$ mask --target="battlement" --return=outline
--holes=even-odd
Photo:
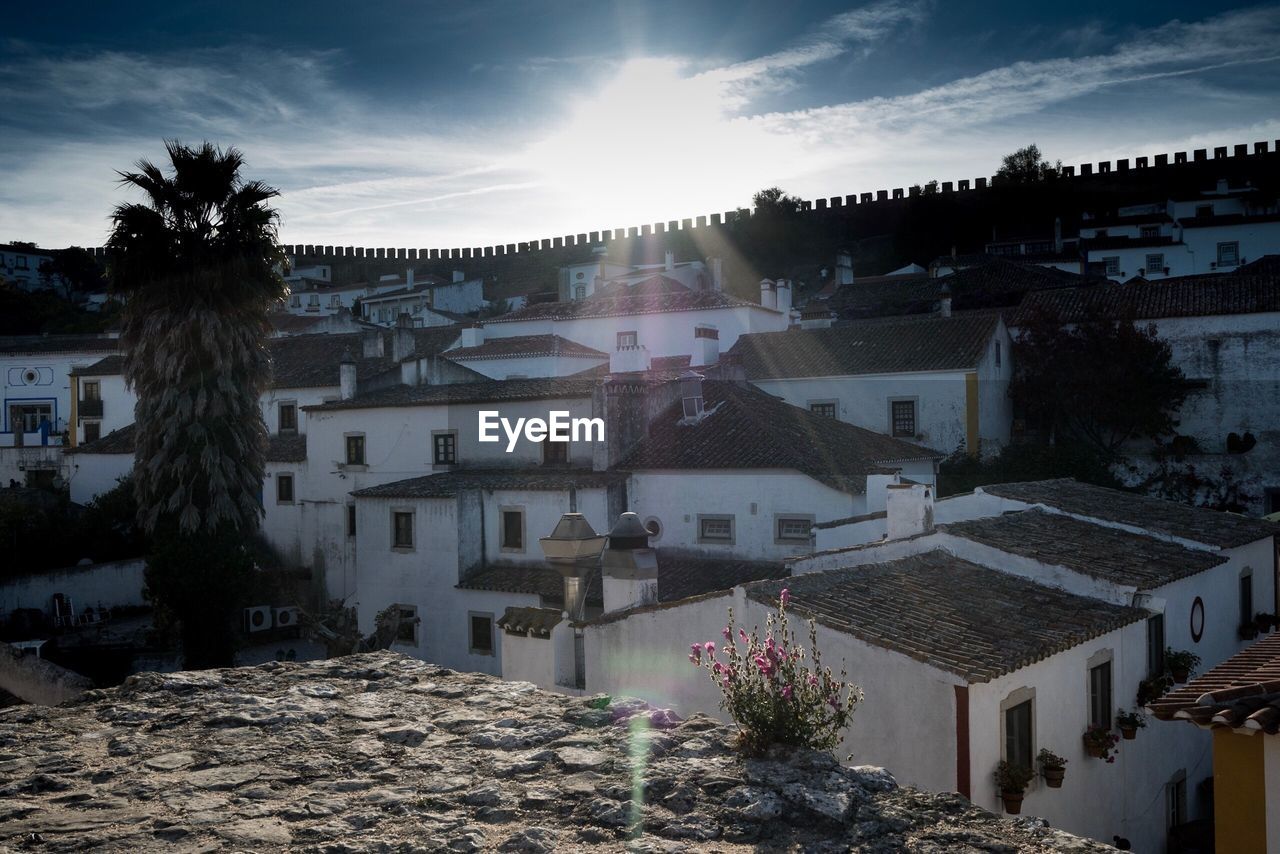
[[[614,241],[662,237],[669,234],[710,228],[715,229],[735,225],[750,219],[754,211],[744,208],[681,219],[518,242],[474,247],[420,248],[364,247],[311,244],[288,244],[283,247],[286,254],[315,263],[339,261],[470,261],[604,244]],[[1062,166],[1062,177],[1072,181],[1095,180],[1100,177],[1117,178],[1165,170],[1200,168],[1212,162],[1269,159],[1280,156],[1280,138],[1270,144],[1266,141],[1194,150],[1189,154],[1185,151]],[[917,185],[909,188],[886,189],[802,201],[802,209],[816,216],[829,215],[839,216],[863,211],[870,213],[878,207],[898,205],[925,192],[924,186]],[[998,183],[994,177],[979,177],[937,183],[936,195],[965,195],[987,190]],[[100,247],[90,251],[100,258],[107,253]]]

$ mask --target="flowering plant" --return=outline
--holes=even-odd
[[[689,660],[695,665],[706,669],[723,694],[721,705],[738,725],[740,744],[748,753],[759,754],[775,743],[831,751],[840,743],[842,730],[850,724],[855,706],[863,697],[860,687],[846,681],[845,671],[837,677],[821,663],[814,621],[809,620],[809,646],[807,651],[790,629],[788,618],[789,590],[782,589],[776,613],[769,615],[763,641],[755,628],[750,632],[734,627],[732,609],[723,632],[724,643],[720,648],[712,641],[692,645]]]
[[[1093,725],[1088,728],[1084,734],[1083,738],[1087,752],[1093,757],[1103,759],[1108,763],[1114,763],[1115,757],[1113,753],[1120,738],[1115,732],[1097,725]]]
[[[1115,719],[1117,726],[1123,729],[1137,729],[1146,727],[1146,721],[1144,716],[1140,712],[1136,711],[1131,712],[1124,709],[1118,709]]]

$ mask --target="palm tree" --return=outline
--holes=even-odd
[[[266,433],[258,401],[269,377],[267,312],[287,291],[276,269],[283,257],[277,242],[277,213],[265,203],[278,193],[261,182],[242,180],[243,155],[233,147],[222,151],[209,143],[188,147],[175,140],[165,143],[172,170],[168,175],[150,161],[139,161],[136,172],[120,172],[121,184],[142,190],[146,203],[119,204],[112,215],[113,229],[108,244],[113,289],[126,299],[123,334],[125,379],[137,393],[134,482],[141,526],[158,542],[151,561],[147,585],[154,598],[171,608],[182,622],[187,664],[230,663],[230,633],[219,628],[235,605],[229,567],[251,566],[242,544],[259,527]],[[210,641],[193,635],[211,631],[229,636],[203,652],[191,648]]]

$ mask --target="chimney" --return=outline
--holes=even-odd
[[[411,317],[408,313],[402,312],[398,315],[396,326],[393,332],[393,360],[397,363],[413,355],[415,350],[415,338],[413,332],[413,322]]]
[[[581,513],[572,512],[563,514],[550,535],[539,539],[546,560],[563,578],[564,608],[571,620],[582,620],[585,616],[585,606],[588,582],[593,571],[598,565],[606,537],[597,534]]]
[[[671,251],[666,251],[665,256],[665,270],[671,273],[674,269],[675,264],[674,259],[674,253]]]
[[[1062,223],[1060,217],[1055,217],[1054,226],[1054,253],[1060,253],[1063,251],[1062,236]]]
[[[460,283],[465,281],[465,272],[458,270],[454,270],[452,273],[452,283]]]
[[[1221,194],[1225,194],[1229,192],[1229,183],[1227,179],[1217,179],[1216,185],[1217,193]]]
[[[462,328],[460,346],[463,347],[477,347],[484,343],[484,336],[483,327],[476,326]]]
[[[357,368],[355,359],[349,349],[344,352],[339,368],[340,392],[340,399],[349,400],[355,397],[357,393]]]
[[[606,263],[608,252],[607,246],[602,245],[592,248],[592,253],[597,259],[597,268],[595,286],[597,288],[604,283],[606,275]]]
[[[853,283],[853,277],[852,254],[847,250],[839,250],[837,254],[836,267],[837,285],[847,285]]]
[[[696,420],[702,417],[705,410],[705,401],[703,391],[703,376],[693,371],[686,371],[679,378],[680,392],[682,400],[684,420]]]
[[[694,331],[694,346],[690,363],[692,367],[703,367],[717,364],[719,360],[719,339],[717,327],[709,324],[696,324]]]
[[[724,283],[723,280],[723,263],[721,258],[710,258],[712,289],[716,291],[722,291]]]
[[[792,307],[792,292],[790,280],[780,279],[776,283],[776,308],[785,315],[789,315]]]
[[[384,356],[384,339],[381,330],[366,330],[361,334],[362,352],[363,357],[368,358],[375,358]]]
[[[887,522],[887,536],[890,541],[932,532],[934,528],[934,486],[929,484],[907,483],[887,484],[885,493]]]
[[[413,268],[408,268],[406,271],[406,286],[412,288],[414,285],[414,272]]]
[[[952,315],[952,303],[950,283],[944,282],[940,290],[939,312],[941,317],[949,319]]]
[[[774,288],[774,282],[766,278],[760,281],[760,305],[766,308],[773,309],[777,309],[777,294]]]
[[[609,370],[611,374],[642,372],[648,372],[651,367],[651,355],[645,346],[639,344],[628,346],[619,346],[610,356]]]
[[[658,584],[658,569],[655,551],[649,545],[650,532],[644,527],[636,513],[628,511],[621,514],[613,529],[609,532],[607,545],[601,558],[603,587],[604,612],[608,613],[657,602]]]

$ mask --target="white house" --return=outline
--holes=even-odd
[[[709,265],[700,260],[677,262],[673,252],[667,250],[663,264],[625,265],[608,261],[606,247],[600,246],[592,250],[597,260],[561,267],[559,273],[559,300],[563,302],[582,300],[602,295],[617,296],[630,292],[643,293],[652,292],[654,282],[661,282],[659,286],[667,290],[683,290],[694,291],[723,289],[723,266],[720,259],[710,259]]]
[[[504,337],[486,339],[484,326],[472,326],[462,329],[457,344],[441,354],[451,361],[492,379],[565,376],[579,373],[607,364],[610,358],[608,354],[552,334]]]
[[[1195,441],[1186,459],[1203,472],[1215,474],[1226,467],[1241,478],[1258,500],[1249,509],[1266,514],[1280,509],[1280,256],[1260,258],[1230,273],[1174,278],[1157,282],[1061,289],[1030,294],[1012,322],[1016,328],[1040,311],[1068,323],[1078,322],[1100,313],[1108,317],[1129,317],[1141,326],[1154,325],[1158,336],[1170,344],[1173,362],[1194,385],[1178,414],[1178,434]],[[1139,468],[1139,477],[1150,473],[1154,465],[1145,447],[1135,448],[1131,462]]]
[[[740,360],[749,380],[764,391],[818,414],[950,453],[962,449],[976,454],[996,451],[1008,441],[1013,414],[1007,388],[1012,375],[1011,338],[998,312],[968,312],[951,316],[928,315],[858,321],[825,328],[745,335],[737,341],[730,355]]]
[[[1059,791],[1036,779],[1027,792],[1024,812],[1044,816],[1053,826],[1108,841],[1117,836],[1131,840],[1135,850],[1160,850],[1171,827],[1205,812],[1199,784],[1212,772],[1206,733],[1141,730],[1136,740],[1121,740],[1114,765],[1087,756],[1082,736],[1091,725],[1113,730],[1118,709],[1137,710],[1140,682],[1165,671],[1164,649],[1193,651],[1208,668],[1245,644],[1238,631],[1244,613],[1275,608],[1275,525],[1064,481],[991,486],[965,498],[972,520],[934,527],[926,485],[890,487],[886,524],[892,537],[877,543],[819,553],[790,562],[791,579],[748,585],[682,602],[636,604],[581,622],[586,691],[639,696],[680,711],[721,714],[717,686],[686,661],[689,643],[719,638],[730,606],[737,626],[762,627],[783,586],[791,589],[793,617],[816,619],[824,664],[845,670],[867,693],[843,744],[856,762],[890,766],[901,781],[939,790],[955,790],[996,811],[1001,806],[992,775],[1000,759],[1031,765],[1043,747],[1068,759],[1066,782]],[[605,600],[612,579],[605,567]]]
[[[415,326],[439,326],[460,322],[463,315],[476,312],[487,304],[483,296],[483,281],[479,279],[467,279],[462,271],[455,271],[450,282],[435,276],[419,276],[410,268],[403,277],[385,277],[378,282],[378,293],[362,298],[360,305],[363,319],[385,326],[394,325],[401,314],[409,314]]]
[[[20,289],[28,291],[52,288],[56,284],[48,275],[42,274],[40,269],[42,265],[52,261],[53,257],[52,253],[27,244],[0,244],[0,280],[5,280],[15,283]]]

